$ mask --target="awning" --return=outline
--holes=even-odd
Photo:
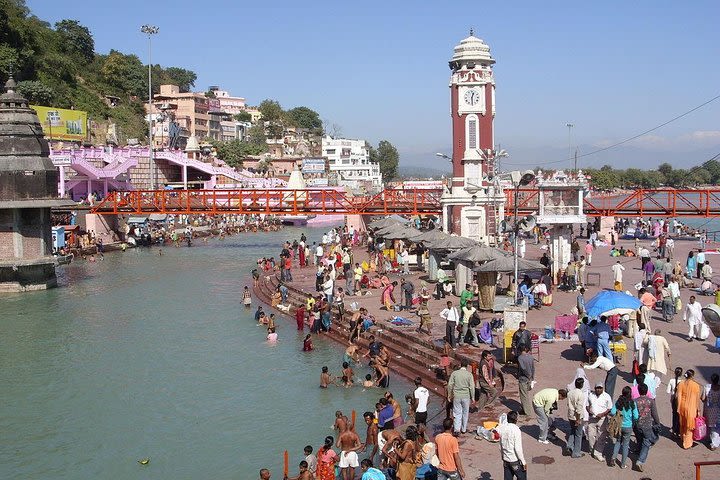
[[[127,224],[142,224],[147,222],[148,217],[146,216],[132,216],[132,215],[127,219]]]
[[[152,221],[157,221],[161,222],[166,221],[168,215],[166,214],[152,214],[147,218]]]

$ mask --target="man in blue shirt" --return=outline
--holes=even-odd
[[[361,480],[386,480],[386,476],[378,469],[373,467],[373,463],[368,459],[363,459],[360,464],[361,471],[363,472]]]
[[[392,418],[394,413],[393,406],[389,403],[387,399],[383,397],[378,401],[381,405],[381,409],[378,413],[378,425],[380,429],[392,428],[393,426]],[[388,425],[385,424],[389,421]]]
[[[607,323],[607,320],[605,316],[601,316],[600,321],[597,325],[595,331],[596,336],[597,340],[597,353],[599,356],[603,356],[613,361],[612,353],[609,346],[609,342],[611,331],[610,327]]]

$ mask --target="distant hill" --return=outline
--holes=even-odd
[[[447,176],[451,174],[450,169],[445,170],[434,168],[414,166],[415,165],[408,165],[404,166],[400,165],[398,171],[398,176],[402,178],[430,178],[439,179],[442,175]]]

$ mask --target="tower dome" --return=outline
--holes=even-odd
[[[460,43],[454,47],[454,52],[450,64],[451,68],[456,69],[462,64],[470,62],[478,63],[484,65],[491,65],[496,62],[490,53],[490,47],[481,39],[475,36],[471,28],[469,36],[460,41]]]

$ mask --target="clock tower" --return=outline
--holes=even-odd
[[[495,61],[491,55],[489,46],[475,36],[471,29],[470,35],[455,46],[453,55],[449,63],[451,71],[450,92],[453,141],[452,146],[452,164],[453,174],[442,200],[445,226],[446,231],[489,243],[497,228],[498,208],[502,209],[504,198],[500,189],[494,187],[493,177],[496,153],[494,147],[495,83],[492,69]]]

